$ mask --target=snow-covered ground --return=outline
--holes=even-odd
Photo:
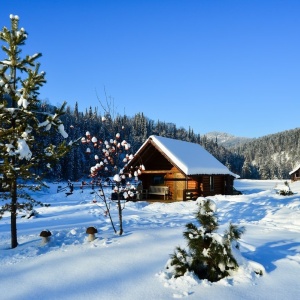
[[[215,283],[197,279],[192,273],[178,279],[170,278],[165,266],[176,246],[184,246],[183,232],[185,224],[194,220],[193,214],[196,210],[196,202],[158,203],[128,202],[124,211],[124,234],[120,236],[114,234],[109,220],[104,213],[105,209],[100,202],[93,203],[94,196],[88,188],[82,192],[76,189],[73,194],[67,197],[64,193],[56,193],[57,184],[51,184],[50,189],[35,194],[37,199],[46,203],[51,203],[50,207],[35,208],[39,215],[29,218],[18,216],[18,247],[10,250],[10,217],[6,214],[0,222],[0,298],[5,300],[50,299],[172,299],[176,298],[197,299],[264,299],[298,299],[300,292],[299,282],[300,274],[300,183],[290,183],[291,190],[296,194],[289,196],[281,196],[276,193],[276,188],[281,188],[283,181],[274,181],[237,180],[234,186],[244,194],[237,196],[225,196],[219,195],[209,198],[216,202],[221,233],[231,220],[234,224],[245,226],[247,232],[242,236],[239,263],[241,268],[232,276]],[[86,231],[87,226],[95,226],[98,230],[97,239],[92,242],[88,242]],[[42,245],[39,234],[44,228],[53,232],[49,244]],[[117,209],[112,205],[113,217],[117,224]],[[255,270],[264,270],[263,276],[256,275]]]

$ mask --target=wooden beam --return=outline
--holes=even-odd
[[[141,174],[158,174],[173,173],[179,173],[178,170],[145,170],[141,172],[143,173]]]

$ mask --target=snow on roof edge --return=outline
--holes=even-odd
[[[290,172],[289,173],[290,176],[292,174],[300,168],[300,164],[298,165]]]
[[[236,178],[240,178],[240,176],[232,172],[224,165],[220,162],[211,154],[199,144],[164,137],[152,135],[146,140],[152,139],[153,142],[157,144],[158,147],[162,149],[171,160],[187,175],[196,175],[200,174],[215,175],[230,175]],[[199,155],[195,157],[195,156],[188,155],[190,151],[194,155],[195,153],[199,153]]]

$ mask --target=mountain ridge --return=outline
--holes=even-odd
[[[216,140],[218,144],[227,148],[228,148],[244,144],[245,143],[253,140],[256,138],[251,138],[235,136],[231,134],[224,132],[217,131],[213,131],[205,134],[206,137],[212,140]]]

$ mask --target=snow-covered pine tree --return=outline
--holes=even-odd
[[[237,240],[239,239],[244,231],[243,227],[238,228],[236,225],[230,224],[228,229],[222,236],[216,232],[218,228],[218,223],[216,213],[216,206],[214,202],[208,199],[200,199],[202,200],[197,200],[199,205],[198,210],[195,215],[197,221],[201,226],[199,227],[192,223],[186,224],[186,230],[183,235],[187,242],[187,250],[180,247],[177,247],[170,260],[167,266],[167,269],[171,270],[175,278],[182,276],[188,271],[192,271],[201,279],[206,279],[212,282],[217,281],[229,275],[229,272],[238,268],[238,264],[232,253],[232,246],[238,248]]]
[[[246,178],[247,179],[251,178],[251,165],[250,161],[246,155],[245,160],[242,167],[242,172],[241,174],[242,178]]]
[[[38,53],[31,56],[21,57],[21,49],[27,38],[27,34],[24,28],[19,28],[19,16],[10,15],[11,29],[4,27],[0,33],[0,39],[3,43],[2,48],[6,55],[5,59],[0,62],[0,113],[1,117],[0,130],[0,174],[2,174],[2,190],[0,196],[5,203],[0,210],[0,218],[7,210],[11,214],[11,248],[17,247],[17,215],[20,210],[30,210],[36,205],[44,204],[35,200],[29,195],[28,190],[39,190],[44,184],[41,179],[45,170],[51,168],[52,164],[65,154],[71,146],[64,142],[57,145],[51,144],[47,138],[50,134],[59,133],[66,139],[67,134],[59,117],[64,113],[65,104],[53,114],[39,110],[38,89],[46,82],[45,73],[39,71],[40,65],[36,60],[42,55]],[[38,170],[38,174],[34,171]]]
[[[83,151],[82,146],[78,146],[80,147],[73,147],[70,152],[66,155],[66,159],[68,159],[70,155],[73,159],[67,163],[69,168],[71,164],[73,165],[72,169],[73,173],[72,172],[71,177],[66,177],[69,179],[73,180],[77,180],[84,177],[84,164],[85,160]],[[78,105],[76,101],[76,103],[73,118],[73,123],[69,126],[70,128],[70,134],[71,140],[76,139],[76,137],[81,136],[82,132],[81,128],[80,127],[78,113]]]

